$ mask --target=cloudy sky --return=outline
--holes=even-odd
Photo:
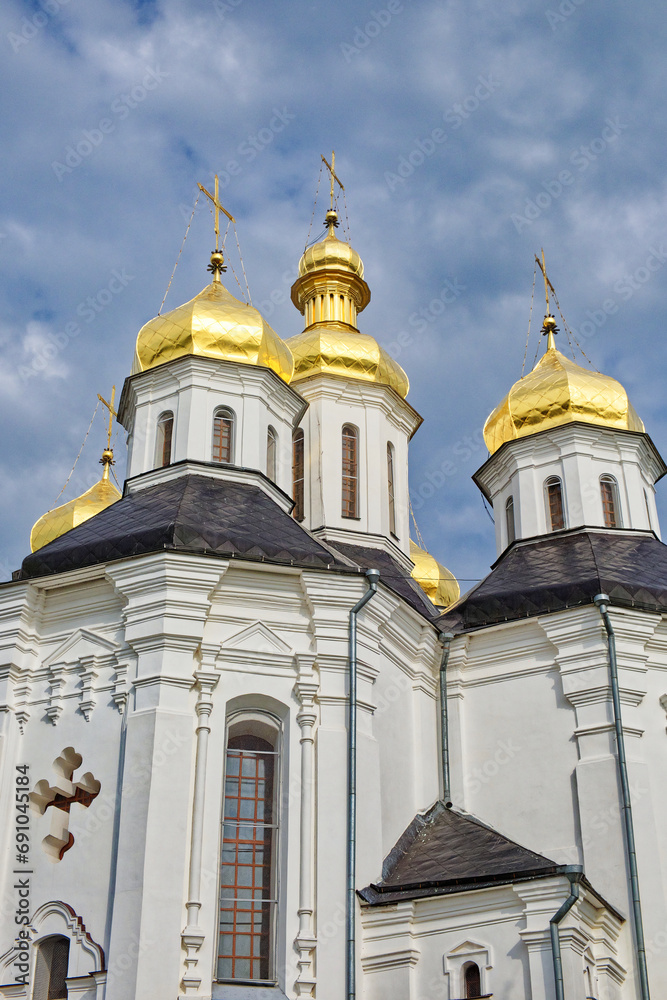
[[[242,0],[5,0],[0,7],[3,179],[0,188],[0,400],[3,433],[0,457],[0,579],[6,579],[27,553],[31,524],[53,504],[79,451],[97,400],[128,375],[137,331],[160,307],[201,182],[220,174],[223,202],[234,212],[252,299],[283,338],[301,331],[300,316],[289,301],[289,286],[308,235],[322,154],[335,148],[337,169],[345,185],[352,243],[363,257],[373,300],[359,323],[399,360],[411,378],[410,402],[426,418],[411,447],[411,484],[418,522],[428,548],[464,581],[480,578],[495,557],[493,526],[470,476],[486,457],[480,431],[487,415],[522,372],[536,252],[543,246],[563,312],[596,367],[622,380],[659,449],[667,452],[667,415],[664,404],[667,225],[665,166],[665,6],[655,0],[506,0],[353,2]],[[199,203],[165,308],[190,298],[205,285],[212,219]],[[100,412],[62,502],[80,493],[99,477],[104,428]],[[538,346],[544,300],[537,285],[528,366]],[[120,478],[124,465],[121,431],[116,442]],[[326,205],[319,200],[313,236]]]

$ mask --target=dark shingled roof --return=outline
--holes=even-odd
[[[334,541],[330,541],[328,544],[358,565],[365,569],[376,568],[380,570],[382,582],[390,589],[409,603],[412,607],[429,620],[434,620],[438,614],[438,610],[427,597],[425,593],[408,571],[403,569],[397,561],[386,550]]]
[[[592,603],[595,596],[601,592],[608,593],[612,604],[658,612],[667,612],[667,548],[653,533],[624,530],[605,531],[581,528],[517,542],[505,551],[492,568],[492,572],[437,620],[438,627],[444,631],[461,632],[501,622],[514,620]]]
[[[74,528],[24,559],[19,579],[28,579],[63,572],[104,562],[164,550],[243,557],[247,559],[318,568],[355,568],[317,540],[257,486],[193,474],[185,475],[129,494],[92,518]]]
[[[460,892],[558,874],[563,868],[541,855],[524,848],[470,816],[460,814],[438,802],[430,811],[415,818],[384,862],[382,880],[360,891],[361,898],[370,905],[384,905],[402,900]]]

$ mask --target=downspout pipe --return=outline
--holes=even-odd
[[[572,907],[579,897],[579,883],[583,876],[583,867],[578,865],[563,866],[561,872],[570,880],[570,894],[558,910],[550,920],[550,930],[552,954],[554,972],[556,1000],[565,1000],[559,932],[559,924]]]
[[[449,754],[448,721],[447,686],[447,668],[449,659],[451,643],[454,637],[453,633],[442,633],[440,637],[442,644],[442,654],[440,666],[440,699],[441,759],[443,802],[447,809],[452,808],[451,795]]]
[[[602,592],[593,599],[600,612],[607,635],[609,659],[610,678],[617,751],[617,757],[622,797],[622,805],[633,912],[633,926],[640,983],[641,1000],[650,1000],[650,995],[640,894],[631,798],[623,731],[616,650],[615,635],[608,610],[610,597]]]
[[[347,1000],[354,1000],[356,993],[356,809],[357,802],[356,771],[357,725],[357,615],[377,592],[380,573],[378,569],[370,569],[365,573],[370,587],[349,613],[348,657],[349,677],[348,738],[347,756],[348,774],[347,843],[346,940],[346,992]]]

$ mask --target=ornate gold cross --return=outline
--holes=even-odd
[[[113,417],[118,415],[114,407],[115,395],[115,385],[112,386],[111,403],[107,402],[98,392],[97,397],[109,411],[109,418],[107,440],[107,446],[100,461],[104,466],[104,474],[103,478],[108,478],[109,470],[109,466],[114,464],[113,459],[113,451],[111,447],[112,427]]]
[[[217,173],[214,180],[214,192],[213,196],[201,183],[197,183],[199,188],[213,204],[215,210],[214,217],[214,224],[216,240],[215,250],[216,254],[219,250],[219,212],[222,211],[229,219],[233,224],[237,220],[226,210],[219,201],[219,181]]]

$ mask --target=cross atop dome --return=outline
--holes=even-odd
[[[222,211],[233,224],[237,220],[226,210],[219,200],[219,179],[217,173],[214,178],[214,194],[212,194],[200,183],[197,184],[201,192],[213,203],[214,211],[215,249],[211,255],[211,260],[207,270],[212,272],[214,282],[220,282],[220,273],[226,271],[226,267],[223,254],[219,247],[219,212]]]

